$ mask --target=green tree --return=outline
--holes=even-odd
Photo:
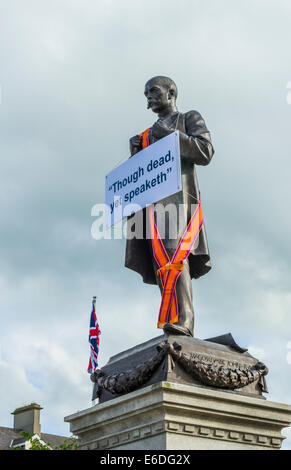
[[[78,442],[76,438],[72,437],[70,437],[64,440],[64,443],[58,446],[53,447],[50,443],[45,443],[43,444],[39,439],[35,438],[33,438],[33,434],[29,433],[25,431],[20,431],[19,434],[25,438],[30,444],[30,448],[27,450],[78,450],[79,448]],[[11,450],[21,450],[21,447],[17,446],[13,446],[12,445]]]

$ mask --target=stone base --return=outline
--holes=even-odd
[[[171,335],[165,334],[152,339],[111,357],[106,365],[92,374],[90,379],[94,382],[93,399],[99,398],[99,404],[138,389],[161,382],[167,382],[190,385],[200,385],[216,389],[231,390],[235,393],[264,399],[263,393],[268,392],[265,377],[268,371],[267,367],[249,354],[246,349],[239,348],[230,333],[219,337],[206,340],[178,335]]]
[[[280,449],[284,437],[280,434],[282,429],[289,426],[291,422],[291,406],[237,394],[233,392],[209,389],[204,387],[166,382],[159,382],[154,384],[89,408],[67,417],[65,421],[70,423],[70,431],[79,438],[81,449],[88,450],[104,449],[137,450],[236,450],[245,450]]]

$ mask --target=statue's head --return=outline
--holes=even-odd
[[[152,109],[153,112],[158,113],[168,108],[176,109],[176,100],[178,92],[177,87],[173,80],[167,77],[161,76],[156,76],[147,81],[144,93],[147,99],[148,104],[147,107]]]

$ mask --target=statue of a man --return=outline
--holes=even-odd
[[[177,238],[173,239],[169,235],[169,226],[165,231],[163,244],[170,259],[174,253],[180,239],[191,218],[194,209],[200,201],[200,194],[196,172],[195,165],[206,165],[210,162],[214,152],[209,132],[201,115],[196,111],[189,111],[184,114],[179,112],[176,105],[177,93],[177,87],[171,78],[160,76],[151,78],[146,84],[144,93],[146,97],[148,106],[154,113],[158,114],[158,119],[149,130],[148,137],[149,145],[179,129],[181,162],[181,171],[183,190],[160,201],[163,205],[174,204],[178,207],[184,207],[185,215],[185,225],[178,228]],[[178,321],[174,323],[167,323],[162,327],[166,333],[193,336],[194,328],[194,312],[192,298],[192,278],[198,278],[208,272],[211,267],[205,228],[204,223],[199,235],[199,242],[193,246],[188,257],[184,262],[184,268],[179,277],[176,286],[176,295],[178,306]],[[160,278],[157,273],[159,267],[153,254],[152,241],[145,238],[141,239],[134,238],[127,240],[125,266],[141,274],[145,283],[158,285],[163,292]],[[138,134],[130,139],[130,148],[132,157],[142,149],[142,136]],[[146,219],[146,213],[144,209],[144,219]]]

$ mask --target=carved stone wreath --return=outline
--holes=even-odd
[[[268,374],[268,369],[263,363],[258,362],[253,366],[242,368],[240,367],[230,368],[220,365],[216,365],[211,362],[194,357],[189,354],[182,352],[182,348],[180,344],[176,342],[172,344],[165,342],[161,342],[157,347],[157,353],[147,361],[140,364],[133,368],[120,373],[107,376],[101,369],[96,370],[91,376],[91,380],[98,385],[99,396],[102,388],[115,395],[120,395],[131,392],[148,381],[168,353],[174,362],[177,362],[190,376],[204,384],[213,387],[232,390],[244,387],[258,380],[263,392],[267,391],[264,376]]]

